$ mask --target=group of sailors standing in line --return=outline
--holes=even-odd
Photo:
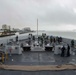
[[[61,43],[63,39],[61,38],[63,37],[56,37],[50,36],[50,39],[49,36],[46,36],[46,39],[45,36],[40,36],[42,37],[38,37],[38,41],[41,41],[43,45],[43,41],[45,40],[44,44],[45,42],[45,45],[48,44],[48,40],[50,40],[50,43],[54,42],[55,44],[56,42],[60,44],[60,41]],[[67,44],[67,49],[64,45],[61,49],[61,57],[67,56],[68,58],[70,55],[70,46],[71,45]],[[35,36],[33,36],[33,40],[35,40]]]
[[[53,37],[53,36],[50,36],[50,39],[49,36],[46,36],[46,35],[45,36],[40,36],[40,37],[38,37],[38,41],[41,41],[42,44],[43,44],[43,40],[46,45],[48,42],[47,40],[50,40],[50,43],[54,42],[54,43],[58,42],[59,43],[62,42],[63,39],[62,39],[62,37]],[[63,57],[66,56],[69,57],[70,56],[70,45],[69,44],[67,44],[67,48],[64,46],[61,48],[61,57]],[[28,42],[30,44],[31,41],[31,38],[32,38],[32,41],[35,41],[36,39],[35,36],[32,35],[32,34],[29,34],[30,37],[27,38],[29,39],[29,42]],[[18,41],[18,36],[16,36],[16,41]],[[71,42],[72,43],[72,46],[74,44],[74,41],[73,40]],[[45,38],[45,36],[47,37]],[[45,40],[45,41],[44,40]]]

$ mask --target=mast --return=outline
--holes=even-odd
[[[37,20],[37,39],[38,37],[38,18]]]

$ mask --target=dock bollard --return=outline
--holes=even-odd
[[[2,54],[2,63],[4,63],[4,54]]]

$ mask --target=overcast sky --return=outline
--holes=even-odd
[[[35,29],[36,31],[37,19],[38,17],[39,25],[39,30],[71,30],[76,29],[76,0],[0,0],[0,29],[2,25],[2,24],[6,24],[11,26],[13,29],[13,27],[16,28],[21,28],[19,29],[26,27],[30,27],[31,29]]]

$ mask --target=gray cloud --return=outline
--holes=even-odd
[[[41,28],[44,27],[46,28],[46,26],[51,27],[54,25],[54,26],[67,25],[76,25],[76,14],[73,9],[76,9],[76,1],[74,0],[0,0],[0,27],[2,24],[6,24],[4,23],[11,25],[13,27],[20,27],[18,28],[28,27],[28,26],[32,28],[33,29],[37,28],[36,27],[36,20],[38,17],[39,21],[39,25],[41,25]]]
[[[76,24],[76,20],[75,22],[76,18],[76,13],[73,12],[73,11],[66,8],[63,8],[59,6],[60,7],[56,6],[58,7],[52,7],[53,9],[46,10],[48,11],[46,12],[45,16],[43,16],[44,21],[47,22],[45,21],[50,22],[50,24]],[[56,8],[56,9],[55,10],[55,8]],[[50,10],[51,10],[51,11],[50,12]]]

